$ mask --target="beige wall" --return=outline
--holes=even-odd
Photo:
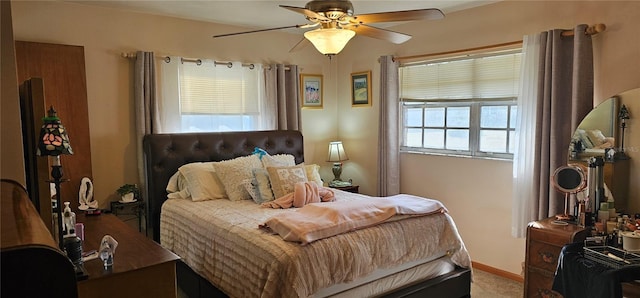
[[[604,23],[608,28],[604,33],[594,36],[595,102],[600,102],[623,91],[640,87],[640,36],[637,32],[640,27],[640,2],[588,1],[516,1],[499,3],[449,14],[443,20],[408,23],[392,28],[397,31],[412,34],[413,38],[405,44],[397,46],[359,36],[344,50],[338,75],[341,79],[338,91],[339,138],[343,141],[350,158],[345,164],[343,178],[353,177],[365,193],[376,194],[377,151],[368,149],[377,146],[377,123],[379,108],[379,65],[376,59],[381,55],[408,56],[470,48],[521,40],[522,36],[556,28],[570,29],[581,23],[591,24]],[[525,240],[511,238],[511,180],[512,166],[511,162],[410,154],[401,154],[401,191],[439,199],[448,207],[456,222],[474,261],[520,275],[525,249]],[[373,69],[373,108],[350,108],[349,103],[349,72]],[[639,181],[637,173],[630,181]],[[627,140],[633,138],[627,132]]]
[[[579,23],[605,23],[610,29],[594,38],[596,100],[601,100],[624,90],[640,87],[639,70],[640,44],[637,30],[640,26],[640,2],[559,2],[506,2],[449,14],[443,21],[405,23],[392,29],[414,35],[413,39],[401,46],[359,36],[355,37],[341,54],[329,61],[311,47],[293,54],[287,52],[302,36],[278,32],[262,33],[241,38],[211,39],[213,34],[237,31],[237,28],[165,17],[142,15],[63,2],[43,2],[21,1],[13,4],[15,39],[22,40],[81,45],[85,48],[94,180],[96,196],[100,201],[117,199],[112,194],[121,183],[136,181],[131,74],[130,62],[120,56],[121,52],[144,50],[179,56],[268,63],[275,62],[298,64],[303,68],[302,72],[323,74],[325,87],[324,108],[320,110],[304,109],[303,116],[306,161],[320,163],[324,180],[333,178],[326,159],[327,143],[334,139],[342,139],[350,159],[345,164],[342,178],[352,178],[365,194],[376,194],[377,140],[379,76],[378,56],[389,54],[404,56],[447,51],[518,40],[524,35],[554,28],[570,28]],[[474,261],[517,274],[524,259],[524,240],[510,237],[511,191],[511,162],[406,154],[401,159],[403,192],[431,197],[443,201],[453,216]],[[350,102],[349,74],[366,70],[373,70],[373,106],[352,108]]]
[[[123,183],[137,183],[135,147],[135,131],[132,76],[132,61],[121,57],[122,52],[153,51],[158,55],[168,55],[245,62],[299,64],[304,73],[328,73],[324,77],[325,86],[334,86],[335,81],[330,74],[337,63],[330,64],[318,53],[310,50],[292,54],[287,53],[302,37],[295,35],[280,33],[255,34],[247,38],[212,39],[212,35],[239,30],[236,28],[174,18],[141,14],[55,1],[22,1],[13,3],[15,40],[19,40],[66,44],[84,46],[85,55],[94,188],[95,196],[103,208],[108,207],[108,201],[118,199],[114,192]],[[321,110],[303,109],[303,130],[305,134],[306,160],[324,165],[325,144],[336,137],[336,126],[335,87],[325,92],[325,108]],[[323,174],[329,179],[330,171],[323,168]]]

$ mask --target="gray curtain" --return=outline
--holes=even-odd
[[[267,117],[271,117],[267,121],[267,128],[281,130],[301,130],[301,115],[299,93],[299,71],[297,65],[292,65],[286,66],[282,64],[275,64],[265,69],[265,88]]]
[[[393,56],[380,56],[380,104],[379,127],[378,164],[378,196],[388,196],[400,193],[400,171],[399,148],[400,150],[399,138],[400,128],[399,123],[400,119],[399,112],[399,88],[398,63],[394,60]]]
[[[541,33],[541,45],[538,88],[538,107],[535,126],[539,128],[535,138],[535,154],[534,173],[535,185],[539,185],[537,195],[537,216],[540,219],[564,212],[564,195],[560,193],[550,186],[550,178],[554,170],[562,165],[566,165],[568,161],[568,150],[572,135],[582,119],[593,107],[593,65],[592,42],[591,36],[584,33],[588,25],[580,25],[575,28],[575,36],[562,36],[562,30],[554,30]]]
[[[156,72],[153,52],[147,52],[137,51],[134,69],[134,99],[136,123],[136,146],[139,180],[141,189],[145,191],[145,174],[143,154],[142,141],[144,135],[158,132],[159,122],[157,118],[158,112],[156,98]],[[146,196],[146,193],[142,196]]]

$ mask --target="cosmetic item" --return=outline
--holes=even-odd
[[[81,239],[79,240],[84,241],[84,224],[82,223],[76,223],[75,225],[75,229],[76,235]]]
[[[608,210],[599,210],[598,212],[598,216],[597,221],[599,222],[606,223],[606,222],[609,218],[610,213],[609,212]]]

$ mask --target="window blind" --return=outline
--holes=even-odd
[[[259,76],[261,72],[234,64],[232,68],[225,66],[217,66],[213,63],[203,63],[199,65],[192,63],[183,63],[180,69],[180,106],[182,114],[259,114]]]
[[[407,100],[475,99],[516,97],[518,93],[518,85],[521,53],[519,52],[511,51],[490,56],[458,58],[452,59],[427,62],[402,66],[400,67],[401,89],[400,98]]]

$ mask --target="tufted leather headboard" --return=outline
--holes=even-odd
[[[256,146],[264,149],[271,154],[292,154],[295,158],[297,164],[304,162],[303,141],[302,135],[299,131],[285,130],[269,131],[229,132],[206,133],[156,134],[146,135],[143,140],[143,146],[146,175],[146,206],[147,232],[151,231],[154,240],[159,242],[159,230],[161,206],[167,198],[166,187],[171,176],[184,164],[195,162],[222,161],[242,156],[250,155]]]

